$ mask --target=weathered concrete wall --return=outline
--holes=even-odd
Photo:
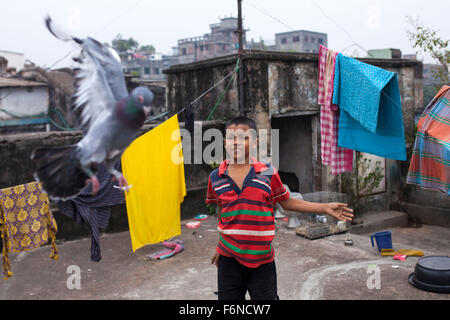
[[[199,62],[186,65],[178,65],[164,70],[170,80],[167,81],[167,106],[169,113],[173,114],[181,110],[218,82],[235,69],[236,55],[215,59],[209,62]],[[211,110],[222,94],[231,78],[229,78],[220,84],[195,104],[194,114],[195,120],[206,120]],[[235,80],[229,90],[225,95],[220,105],[215,111],[213,119],[220,120],[228,119],[232,115],[238,115],[237,86]],[[184,119],[181,113],[181,119]]]

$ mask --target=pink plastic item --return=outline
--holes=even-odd
[[[403,255],[397,254],[399,255],[395,255],[393,258],[397,260],[404,261],[406,259],[407,255]]]

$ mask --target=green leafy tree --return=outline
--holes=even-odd
[[[409,40],[414,48],[426,54],[428,54],[439,64],[439,68],[432,69],[433,76],[438,80],[442,81],[442,84],[449,83],[450,51],[448,50],[449,40],[444,40],[439,36],[437,31],[422,25],[418,18],[414,18],[407,16],[406,18],[408,23],[412,26],[413,30],[407,30],[407,33]]]
[[[123,39],[121,34],[118,34],[112,42],[112,46],[116,51],[121,52],[125,52],[130,51],[135,52],[138,47],[139,47],[139,43],[131,37],[128,39]]]
[[[138,50],[139,52],[149,54],[154,54],[155,52],[155,47],[152,45],[142,45],[144,46],[140,46]]]

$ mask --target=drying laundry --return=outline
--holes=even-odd
[[[122,156],[122,165],[123,173],[129,184],[133,186],[125,195],[132,247],[133,252],[146,245],[158,243],[181,234],[180,205],[183,201],[186,191],[181,139],[178,119],[176,115],[134,141]]]
[[[66,201],[58,201],[58,206],[61,213],[68,217],[73,219],[78,223],[87,223],[91,233],[91,261],[97,262],[101,260],[101,252],[99,236],[99,229],[106,229],[109,224],[111,213],[111,206],[125,203],[125,198],[123,192],[115,188],[112,180],[112,175],[106,170],[103,164],[100,164],[97,172],[97,177],[100,183],[99,191],[94,196],[92,193],[92,186],[88,185],[76,198]]]
[[[322,163],[331,167],[331,173],[336,175],[345,172],[351,172],[353,165],[353,150],[348,149],[338,146],[339,111],[338,106],[332,103],[334,84],[335,61],[338,53],[328,49],[320,44],[319,53],[319,81],[318,102],[321,106],[320,114],[321,134],[321,153]]]
[[[175,240],[173,241],[164,241],[161,245],[168,249],[165,249],[161,250],[153,254],[147,255],[151,260],[161,260],[169,258],[179,253],[184,250],[183,242],[180,240]]]
[[[406,161],[406,149],[401,102],[397,74],[339,54],[336,58],[333,103],[338,105],[340,109],[338,140],[338,145],[345,148],[356,150],[380,156],[386,158]]]
[[[0,226],[3,245],[2,253],[3,271],[5,280],[13,276],[8,255],[11,253],[18,253],[34,249],[46,244],[51,238],[51,247],[50,258],[55,260],[58,259],[58,253],[55,240],[56,240],[57,225],[49,207],[49,199],[47,194],[43,192],[40,184],[36,182],[26,184],[0,190]]]
[[[450,94],[450,86],[444,86],[433,99],[425,109],[418,123],[416,137],[413,152],[407,177],[407,183],[418,185],[422,187],[442,191],[445,195],[450,195]]]

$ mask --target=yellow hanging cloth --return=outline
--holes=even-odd
[[[176,115],[170,119],[137,139],[127,148],[122,157],[122,169],[125,177],[131,187],[125,195],[132,247],[133,252],[146,245],[158,243],[181,234],[180,205],[183,201],[186,193],[183,156],[178,117]]]

